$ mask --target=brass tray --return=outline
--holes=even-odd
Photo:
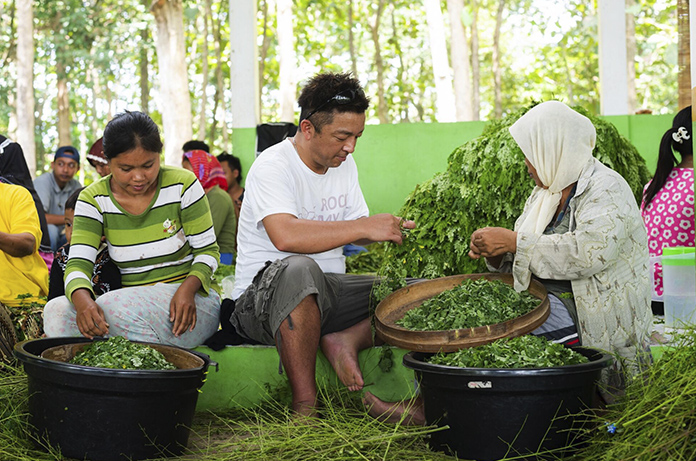
[[[415,283],[392,293],[379,303],[375,312],[375,322],[377,335],[388,344],[416,352],[452,352],[465,348],[486,344],[502,338],[519,336],[529,333],[544,323],[550,313],[550,305],[547,291],[541,283],[532,280],[528,292],[539,299],[539,305],[529,313],[508,321],[492,325],[464,329],[433,331],[423,331],[411,330],[398,326],[395,322],[403,317],[407,311],[419,306],[426,300],[442,292],[453,288],[466,279],[476,280],[483,277],[489,280],[499,280],[513,286],[512,274],[486,273],[449,276]]]

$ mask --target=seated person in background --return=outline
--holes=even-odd
[[[82,185],[73,178],[79,169],[80,156],[78,150],[71,146],[63,146],[57,150],[53,162],[51,163],[52,171],[45,173],[34,180],[34,186],[42,202],[46,216],[52,251],[55,251],[66,242],[64,234],[64,204],[68,197]]]
[[[223,152],[217,156],[218,161],[221,163],[228,185],[227,191],[234,203],[236,216],[238,220],[240,212],[245,190],[241,185],[242,179],[242,166],[239,158],[226,152]]]
[[[47,224],[44,209],[38,194],[34,188],[32,177],[31,177],[22,148],[19,144],[8,139],[0,134],[0,176],[4,177],[9,183],[25,187],[30,193],[34,202],[38,213],[41,226],[41,240],[39,248],[39,253],[46,262],[49,267],[53,258]]]
[[[210,154],[210,148],[208,144],[203,141],[195,140],[190,140],[183,144],[182,149],[184,153],[195,150],[202,150]]]
[[[235,232],[237,221],[232,201],[226,192],[227,182],[221,166],[217,159],[207,152],[200,150],[195,150],[184,153],[182,167],[194,173],[203,187],[209,204],[220,254],[220,262],[230,266],[233,262],[236,245]]]
[[[0,362],[12,357],[12,348],[17,339],[13,325],[5,306],[18,306],[22,301],[31,302],[40,302],[39,297],[48,294],[48,270],[45,262],[38,253],[41,236],[39,220],[31,194],[21,186],[8,184],[0,177],[0,274],[2,278],[0,285]],[[28,293],[31,297],[20,300],[17,297]]]
[[[57,297],[65,295],[64,284],[64,274],[69,255],[70,244],[76,204],[80,193],[85,188],[80,188],[73,193],[68,199],[65,204],[65,232],[67,243],[58,249],[52,264],[49,277],[49,286],[48,299],[49,301]],[[121,278],[119,269],[110,258],[106,244],[102,242],[96,257],[93,274],[91,281],[94,291],[95,296],[98,297],[109,291],[121,288]]]
[[[369,102],[357,80],[348,74],[325,73],[314,76],[303,89],[298,100],[301,110],[299,129],[294,138],[289,138],[265,150],[252,165],[247,182],[248,192],[240,215],[235,287],[231,297],[236,303],[230,322],[243,337],[277,348],[292,390],[292,409],[300,415],[311,416],[316,415],[317,393],[315,378],[317,351],[321,349],[342,382],[351,391],[362,390],[364,382],[358,361],[358,352],[373,345],[368,299],[376,277],[345,274],[345,258],[342,253],[343,245],[353,242],[391,241],[402,243],[402,228],[415,228],[415,223],[388,214],[370,215],[359,185],[357,167],[351,155],[365,127],[365,115]]]
[[[109,160],[111,174],[93,183],[81,192],[75,210],[69,258],[65,271],[65,297],[55,298],[47,303],[44,312],[44,327],[47,336],[124,336],[129,339],[192,348],[201,344],[219,328],[220,296],[211,286],[213,273],[218,266],[219,254],[208,203],[201,185],[190,171],[160,165],[160,156],[163,146],[157,125],[144,113],[127,111],[116,116],[107,125],[104,132],[104,153]],[[110,257],[119,268],[123,288],[110,291],[96,299],[91,281],[94,271],[94,264],[102,242],[105,235]]]
[[[650,256],[662,256],[663,248],[679,246],[695,247],[693,151],[691,105],[680,111],[674,118],[672,127],[666,131],[661,140],[655,175],[645,187],[641,207],[643,220],[648,232],[648,245]],[[653,298],[661,299],[663,294],[662,269],[661,264],[654,264]],[[653,314],[664,314],[663,302],[653,301]],[[679,152],[681,162],[675,157],[674,152]]]
[[[91,166],[93,166],[101,178],[102,177],[107,176],[110,172],[108,161],[103,152],[103,138],[99,138],[91,147],[86,157]],[[67,238],[69,243],[70,238]]]

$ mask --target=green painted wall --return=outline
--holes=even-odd
[[[218,366],[210,366],[204,385],[201,389],[197,404],[197,410],[220,410],[234,408],[250,408],[269,400],[275,400],[289,405],[291,393],[286,374],[279,374],[279,356],[274,346],[228,346],[218,352],[203,346],[194,349],[209,356]],[[402,365],[403,357],[408,352],[398,348],[391,348],[393,355],[391,368],[382,370],[379,365],[382,355],[382,347],[376,347],[359,351],[359,361],[365,383],[365,388],[384,401],[399,401],[413,397],[415,390],[414,372]],[[329,362],[320,350],[317,356],[316,381],[324,388],[341,388],[342,386]]]
[[[486,122],[461,122],[457,123],[423,123],[376,125],[368,125],[357,146],[354,156],[359,169],[361,187],[372,213],[396,212],[417,184],[429,179],[436,173],[446,169],[448,156],[455,148],[480,135]],[[615,125],[620,133],[631,141],[645,159],[649,169],[654,172],[660,139],[671,124],[674,114],[660,115],[609,116],[604,118]],[[241,158],[245,173],[255,158],[255,129],[245,129],[235,129],[232,136],[233,153]]]

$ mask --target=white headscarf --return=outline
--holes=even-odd
[[[515,230],[542,234],[552,219],[559,205],[563,189],[577,181],[584,166],[591,158],[596,139],[596,131],[591,121],[559,101],[548,101],[534,107],[516,121],[509,129],[511,134],[528,160],[536,170],[540,180],[548,188],[535,187],[532,194],[536,198],[528,203],[522,215],[527,214],[526,220],[516,223]]]

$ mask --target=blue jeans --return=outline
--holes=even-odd
[[[51,250],[54,252],[63,245],[67,243],[65,235],[63,231],[64,226],[60,226],[49,224],[47,226],[50,239],[51,246]]]

